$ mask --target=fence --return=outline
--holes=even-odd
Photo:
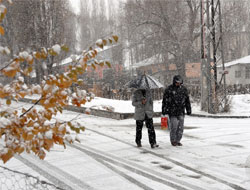
[[[237,85],[228,85],[227,87],[228,93],[232,95],[235,94],[249,94],[250,92],[250,84],[244,85],[239,84]]]
[[[113,99],[126,100],[130,100],[133,93],[131,90],[123,89],[118,90],[114,89],[113,90],[105,91],[104,89],[102,97],[104,98]],[[189,93],[190,91],[190,96],[197,100],[198,99],[199,99],[201,94],[200,93],[200,87],[196,87],[197,86],[193,87],[188,87]],[[162,88],[158,89],[153,89],[152,92],[154,101],[155,100],[162,100],[164,91],[164,89]]]
[[[110,90],[103,90],[103,92],[102,97],[110,99],[129,100],[130,100],[133,92],[131,90],[127,89],[123,89],[115,90],[117,89],[112,89]],[[227,89],[227,93],[228,95],[243,94],[250,94],[250,84],[248,85],[242,85],[238,84],[240,85],[228,85],[226,89]],[[198,85],[187,85],[188,90],[193,101],[199,101],[201,96],[201,87]],[[162,89],[156,89],[152,90],[154,100],[161,100],[163,96],[164,90],[164,89],[160,88]]]
[[[10,169],[6,167],[0,166],[0,189],[3,190],[63,190],[62,188],[55,186],[55,185],[42,180],[38,180],[40,179],[29,174],[24,173]]]

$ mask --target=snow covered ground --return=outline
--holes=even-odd
[[[137,148],[134,143],[135,133],[135,121],[132,119],[120,120],[116,120],[71,112],[66,110],[63,115],[57,117],[63,120],[69,120],[79,115],[77,120],[86,126],[86,131],[79,135],[82,143],[75,143],[67,146],[67,150],[59,146],[55,146],[52,151],[48,154],[44,161],[39,160],[31,155],[27,155],[17,156],[2,166],[38,177],[63,189],[98,189],[103,190],[152,189],[156,190],[187,189],[193,190],[212,189],[250,189],[250,119],[201,118],[190,116],[186,116],[185,121],[185,128],[182,142],[184,146],[180,147],[172,147],[169,141],[169,131],[165,130],[161,130],[159,126],[160,118],[154,118],[157,140],[160,147],[156,149],[151,149],[148,142],[148,138],[145,126],[143,130],[142,148]],[[238,95],[233,97],[231,115],[250,115],[250,95]],[[115,111],[120,112],[133,112],[133,108],[130,101],[118,101],[96,98],[89,106],[108,105],[113,106]],[[0,176],[1,182],[0,189],[7,189],[7,185],[12,183],[11,179],[7,182],[3,180],[6,175],[0,168]],[[155,111],[160,111],[161,103],[155,103]],[[199,113],[199,106],[193,105],[193,112]],[[28,104],[20,103],[15,105],[18,107]]]

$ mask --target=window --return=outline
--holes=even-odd
[[[152,75],[152,69],[150,69],[147,71],[149,75]]]
[[[235,71],[235,78],[241,78],[241,71]]]
[[[245,78],[248,79],[250,78],[250,66],[246,66],[246,68],[245,72],[246,70],[245,74]]]

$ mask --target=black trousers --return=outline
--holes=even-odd
[[[142,134],[143,122],[145,121],[147,129],[148,129],[148,134],[149,142],[152,146],[152,144],[156,144],[156,136],[152,118],[148,118],[147,114],[146,116],[145,114],[145,119],[143,120],[136,120],[136,137],[135,141],[136,143],[140,143],[141,142]]]

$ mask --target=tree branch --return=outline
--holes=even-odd
[[[32,109],[42,100],[43,96],[41,96],[40,99],[39,99],[26,111],[22,114],[21,113],[20,118],[24,116],[26,114]]]

